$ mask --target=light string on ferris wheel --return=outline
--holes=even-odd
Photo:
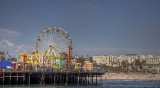
[[[56,48],[60,50],[58,51],[62,51],[60,52],[65,51],[66,51],[67,44],[66,46],[66,44],[62,44],[63,42],[62,43],[58,42],[60,43],[55,45],[57,45]]]
[[[56,36],[58,36],[58,38],[55,38],[57,42],[56,43],[59,43],[59,48],[62,49],[61,51],[64,49],[64,47],[65,47],[63,43],[60,43],[60,41],[64,41],[64,36],[62,36],[63,34],[60,34],[58,35],[58,32]],[[63,37],[62,39],[61,37]],[[64,42],[65,44],[66,42]],[[61,31],[58,31],[61,32]],[[63,33],[64,33],[64,32]],[[60,35],[61,35],[61,36]],[[58,39],[58,40],[57,39]],[[63,49],[62,48],[63,48]]]
[[[48,46],[49,41],[47,40],[49,40],[49,36],[45,33],[43,31],[43,35],[44,35],[41,39],[41,43],[47,46]]]
[[[61,39],[64,39],[64,37],[62,38],[60,37],[63,36],[63,34],[58,34],[57,32],[58,39],[60,39],[62,40],[57,41],[57,38],[55,38],[57,42],[55,42],[56,44],[53,45],[55,45],[55,47],[53,48],[58,49],[60,49],[56,51],[62,51],[64,49],[61,49],[64,48],[64,46],[62,48],[62,46],[63,45],[60,45],[64,43],[59,43],[59,45],[60,47],[56,46],[57,44],[59,42],[64,40]],[[52,35],[53,37],[53,33],[51,33]],[[60,30],[59,32],[61,32]],[[64,32],[63,31],[63,33],[64,33]],[[60,35],[61,35],[61,36],[60,36]]]
[[[57,38],[53,39],[53,37],[55,37],[55,36],[53,36],[53,34],[55,34],[55,33],[51,33],[53,37],[50,39],[55,42],[53,42],[54,43],[54,47],[56,47],[57,43],[59,43],[59,41],[56,41],[57,40]]]
[[[39,45],[39,51],[42,52],[46,52],[44,50],[49,46],[42,41],[41,42]],[[47,42],[46,40],[45,42]]]
[[[61,37],[64,37],[59,35],[57,36],[62,38],[58,38],[58,40],[59,42],[66,41]],[[64,47],[62,48],[66,47],[64,45],[66,44],[60,43],[59,44],[59,48],[62,47],[60,48]],[[64,43],[65,43],[66,42],[64,42]],[[63,45],[62,46],[62,44],[63,44]]]
[[[55,45],[59,45],[59,46],[57,46],[59,50],[59,51],[63,51],[63,49],[65,49],[65,46],[64,45],[66,45],[66,46],[69,44],[67,43],[68,41],[67,42],[64,42],[64,43],[66,43],[66,44],[63,44],[63,42],[61,43],[61,41],[65,41],[65,38],[69,38],[65,36],[69,34],[63,34],[67,32],[62,32],[63,30],[60,30],[55,32],[59,32],[59,33],[54,33],[55,36],[52,37],[58,36],[58,38],[54,38],[54,41],[56,41]],[[42,38],[41,39],[42,46],[44,44],[44,45],[47,45],[45,44],[46,42],[49,43],[49,37],[52,36],[53,34],[52,32],[49,32],[49,35],[48,36],[45,36],[45,34],[48,34],[45,32],[44,31],[42,32],[43,34],[41,34],[41,36]],[[43,41],[43,37],[44,39],[47,38],[46,41]],[[44,35],[42,36],[42,35]],[[50,31],[50,30],[49,30]],[[52,31],[53,31],[53,30]],[[45,37],[44,37],[45,36]],[[62,37],[62,38],[61,37]]]
[[[62,43],[59,43],[59,46],[58,47],[63,50],[65,48],[65,46],[67,46],[68,43],[67,43],[67,39],[65,38],[64,34],[59,34],[59,35],[57,35],[58,36],[58,39],[56,39],[58,42],[62,42]],[[65,42],[62,42],[62,41],[65,41]],[[66,45],[64,46],[64,45]],[[65,44],[64,44],[65,43]]]

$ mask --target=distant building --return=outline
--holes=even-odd
[[[77,55],[74,56],[75,59],[79,59],[81,57]]]
[[[121,55],[118,57],[116,58],[118,58],[120,63],[123,61],[127,61],[127,63],[132,64],[134,64],[136,59],[139,59],[142,63],[142,61],[146,60],[146,56],[142,55],[132,54],[128,54],[126,55]],[[120,65],[121,67],[121,64]]]
[[[160,73],[160,57],[157,56],[157,57],[150,55],[149,55],[146,57],[146,61],[145,68],[153,72],[155,72]]]
[[[147,55],[147,56],[145,55],[131,54],[128,54],[124,55],[116,56],[110,55],[94,56],[93,55],[93,59],[92,57],[93,61],[99,65],[104,64],[107,66],[114,66],[112,67],[122,66],[122,62],[125,61],[128,65],[127,67],[131,69],[129,70],[132,70],[132,66],[135,66],[135,62],[138,58],[140,61],[140,62],[144,62],[143,66],[142,64],[142,69],[147,69],[151,71],[152,71],[152,70],[157,72],[160,73],[160,56]]]
[[[98,65],[103,64],[107,64],[107,61],[106,56],[93,56],[93,58],[92,58],[94,62],[96,62]]]
[[[82,68],[82,64],[80,63],[75,63],[75,68],[76,70],[80,70]]]
[[[105,64],[107,66],[112,66],[114,61],[116,61],[116,57],[111,55],[107,55],[105,56],[93,56],[93,61],[97,63],[98,65],[103,64]]]
[[[153,57],[150,56],[146,57],[146,64],[160,64],[160,57]]]
[[[89,61],[84,61],[84,64],[83,69],[86,70],[93,70],[93,63],[92,63]]]

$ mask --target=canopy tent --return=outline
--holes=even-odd
[[[13,63],[11,62],[0,62],[0,68],[6,68],[8,66],[13,67]]]

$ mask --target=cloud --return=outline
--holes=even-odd
[[[5,29],[0,29],[0,34],[5,35],[9,36],[7,35],[12,36],[17,36],[21,35],[21,33],[16,31]]]
[[[15,49],[15,44],[12,42],[6,39],[1,39],[0,42],[0,51],[9,52],[13,52]]]
[[[8,40],[2,39],[0,41],[0,51],[9,52],[10,55],[11,53],[11,56],[16,56],[16,54],[21,53],[29,53],[33,52],[33,51],[32,47],[28,46],[24,44],[19,45],[12,42]]]
[[[33,52],[33,47],[31,47],[31,46],[20,43],[15,42],[20,40],[18,39],[21,37],[18,37],[22,35],[21,34],[20,32],[6,29],[0,29],[0,51],[9,52],[9,55],[14,56],[15,56],[19,53],[29,53]]]
[[[8,40],[1,39],[3,40],[0,41],[0,45],[3,46],[10,47],[14,46],[14,43],[13,43]]]
[[[0,47],[0,49],[6,47],[7,48],[16,46],[15,45],[13,42],[10,41],[14,41],[18,39],[19,37],[20,35],[21,37],[21,33],[16,31],[5,29],[0,29],[0,45],[4,47]]]

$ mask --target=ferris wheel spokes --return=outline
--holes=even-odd
[[[52,67],[52,65],[55,65],[53,66],[58,65],[59,68],[65,67],[69,67],[70,63],[69,64],[70,60],[66,58],[68,57],[66,56],[68,56],[69,59],[70,57],[71,51],[68,51],[72,49],[67,49],[71,46],[72,42],[71,44],[71,39],[69,35],[66,31],[61,28],[53,27],[48,27],[50,28],[46,28],[40,32],[40,33],[35,44],[35,47],[36,53],[42,53],[44,55],[45,63],[46,64],[50,62]],[[52,64],[53,63],[55,64]],[[66,65],[68,66],[65,66]]]

